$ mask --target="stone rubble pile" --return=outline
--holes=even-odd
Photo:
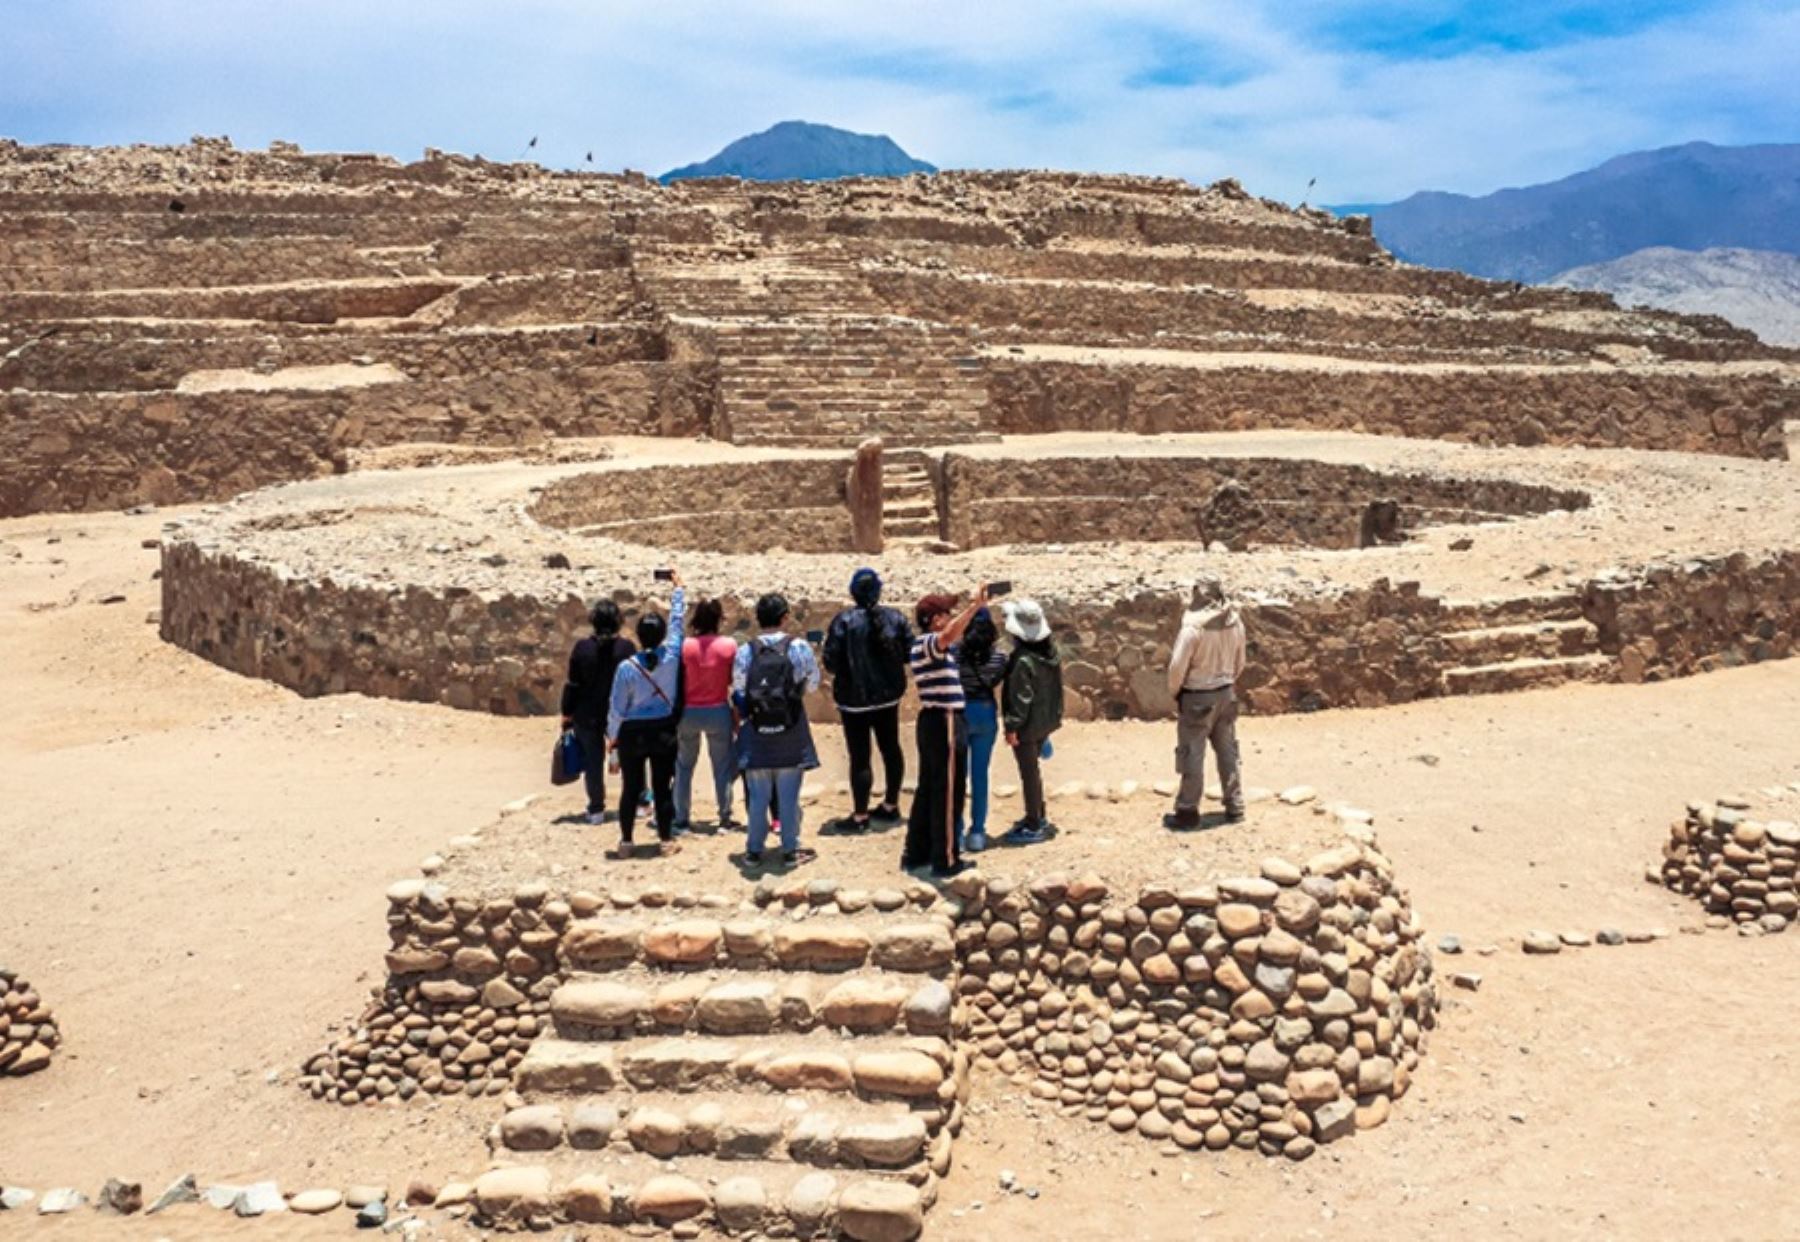
[[[26,1075],[46,1068],[61,1040],[60,1032],[52,1012],[25,978],[0,964],[0,1077]]]
[[[1670,838],[1663,848],[1662,882],[1671,889],[1698,899],[1721,926],[1736,923],[1745,935],[1784,932],[1800,911],[1800,894],[1796,890],[1796,873],[1800,868],[1800,824],[1786,820],[1759,820],[1750,817],[1751,803],[1741,798],[1721,798],[1714,804],[1690,803],[1685,818],[1671,827]]]

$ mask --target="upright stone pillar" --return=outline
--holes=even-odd
[[[851,542],[853,551],[868,554],[880,554],[884,549],[883,518],[883,442],[879,437],[866,440],[858,446],[847,480],[847,499],[851,517]]]

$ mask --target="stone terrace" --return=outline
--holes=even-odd
[[[1205,188],[1150,178],[994,173],[778,186],[560,174],[433,153],[411,165],[377,157],[241,152],[220,141],[175,148],[0,148],[0,449],[15,466],[0,484],[0,514],[219,498],[254,485],[346,471],[370,450],[405,443],[522,447],[557,438],[639,434],[845,448],[874,431],[897,443],[954,444],[1049,430],[1200,431],[1271,426],[1350,430],[1505,444],[1580,444],[1784,456],[1782,424],[1796,413],[1796,357],[1715,320],[1621,311],[1598,295],[1496,284],[1397,263],[1367,236],[1366,223],[1256,200],[1229,181]]]

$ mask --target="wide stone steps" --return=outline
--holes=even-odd
[[[966,1077],[966,1065],[944,1039],[919,1037],[843,1038],[815,1032],[811,1036],[787,1034],[731,1038],[653,1036],[602,1042],[539,1037],[514,1072],[514,1087],[526,1094],[607,1092],[621,1090],[676,1092],[762,1092],[817,1091],[868,1100],[900,1100],[948,1105],[956,1098],[959,1081]]]
[[[1450,695],[1495,693],[1581,681],[1590,682],[1611,680],[1617,662],[1604,652],[1559,658],[1530,657],[1488,664],[1447,669],[1440,674],[1443,692]]]
[[[921,1233],[923,1216],[936,1199],[938,1176],[926,1168],[922,1177],[866,1171],[828,1171],[785,1162],[736,1162],[689,1156],[668,1162],[640,1154],[605,1155],[578,1162],[559,1160],[491,1169],[474,1183],[478,1222],[491,1225],[547,1228],[557,1221],[643,1228],[710,1229],[732,1235],[820,1237],[845,1237],[860,1242],[907,1242]]]
[[[797,971],[850,972],[869,966],[888,971],[946,977],[954,963],[954,945],[945,920],[898,914],[892,918],[878,915],[778,919],[756,916],[725,920],[691,916],[652,921],[623,917],[600,917],[572,922],[561,942],[564,963],[575,971],[616,971],[639,963],[652,968],[688,971],[723,965],[739,970],[774,969]]]
[[[1600,650],[1598,629],[1584,619],[1578,617],[1564,620],[1539,620],[1452,632],[1442,636],[1448,650],[1470,665],[1500,663],[1525,658],[1553,658],[1591,654]]]
[[[862,1033],[947,1034],[951,1027],[954,998],[945,981],[915,973],[862,970],[851,973],[712,971],[674,974],[637,967],[630,970],[571,979],[552,993],[550,1007],[557,1034],[573,1039],[616,1039],[644,1033],[694,1031],[715,1035],[762,1034],[777,1030],[803,1032],[819,1027]]]
[[[496,1152],[527,1153],[594,1151],[637,1152],[664,1159],[698,1155],[724,1161],[788,1162],[822,1167],[903,1170],[926,1161],[935,1135],[944,1128],[954,1108],[935,1102],[920,1108],[904,1102],[868,1102],[817,1092],[712,1097],[654,1092],[586,1097],[561,1103],[530,1103],[506,1112],[489,1139]]]
[[[1582,618],[1580,597],[1565,593],[1547,595],[1522,596],[1496,601],[1449,601],[1444,606],[1445,631],[1450,632],[1532,621],[1558,621]]]

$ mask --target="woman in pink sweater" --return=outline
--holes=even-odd
[[[738,648],[734,639],[719,635],[723,608],[717,600],[708,599],[695,606],[690,621],[690,635],[683,644],[684,709],[678,729],[678,750],[674,791],[675,829],[679,832],[690,828],[693,778],[705,738],[715,791],[720,829],[736,828],[732,816],[732,790],[734,778],[734,716],[730,701],[733,662]]]

